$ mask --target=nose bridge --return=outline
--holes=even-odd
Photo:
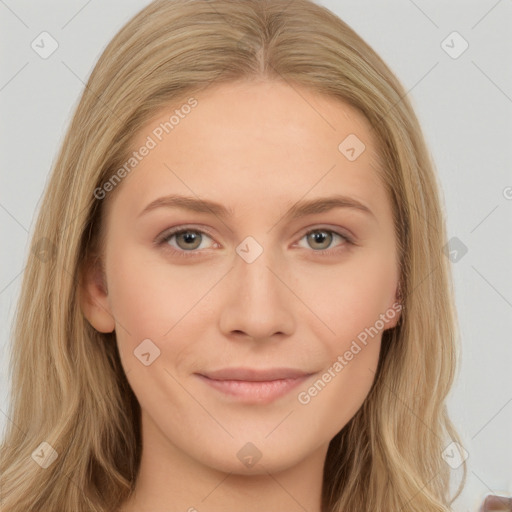
[[[229,288],[229,296],[224,305],[222,327],[224,331],[241,331],[254,338],[265,338],[277,332],[290,334],[294,325],[290,292],[282,281],[286,282],[286,277],[281,275],[281,266],[273,251],[266,248],[252,237],[247,237],[236,249],[234,264],[230,279],[232,284]]]
[[[275,289],[283,284],[275,278],[276,266],[276,261],[275,256],[270,249],[264,249],[259,243],[257,246],[255,241],[246,241],[239,245],[237,249],[237,257],[235,264],[235,273],[241,285],[243,294],[247,294],[254,302],[262,298],[266,298],[266,302],[275,298],[274,295],[280,295],[280,290]]]

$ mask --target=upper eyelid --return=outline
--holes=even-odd
[[[163,242],[182,232],[195,231],[208,236],[213,240],[214,236],[209,230],[203,227],[197,227],[193,225],[181,225],[170,228],[157,237],[156,242]],[[303,229],[299,238],[299,241],[311,232],[325,230],[333,233],[343,238],[348,242],[354,243],[354,237],[349,233],[345,233],[346,230],[340,228],[318,225],[314,225]],[[198,251],[189,251],[193,253]]]
[[[163,241],[169,238],[182,232],[192,231],[196,231],[202,234],[206,234],[211,238],[213,238],[213,234],[208,230],[202,227],[198,228],[198,227],[183,225],[185,226],[179,225],[181,226],[176,226],[163,231],[160,235],[157,236],[156,241]]]

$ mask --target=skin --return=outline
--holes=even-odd
[[[311,387],[351,345],[361,331],[373,325],[395,303],[399,276],[391,205],[378,174],[377,147],[366,118],[350,105],[303,88],[275,81],[224,83],[195,96],[199,103],[124,179],[107,203],[104,282],[97,268],[88,269],[81,307],[90,323],[102,333],[115,330],[123,366],[142,409],[143,453],[135,494],[123,505],[122,512],[275,510],[320,512],[323,466],[330,441],[358,411],[371,388],[378,362],[382,331],[396,325],[399,315],[385,321],[385,325],[308,404],[299,403],[298,393]],[[242,403],[206,385],[195,373],[235,366],[258,368],[291,367],[315,373],[297,388],[269,403]],[[150,202],[171,193],[213,200],[234,210],[232,218],[163,206],[138,216]],[[367,206],[373,215],[354,208],[337,208],[288,221],[284,214],[296,201],[327,197],[337,193],[352,197]],[[175,236],[157,246],[152,241],[171,227],[182,226],[209,231],[193,242]],[[350,134],[356,134],[367,148],[352,162],[337,147]],[[161,111],[135,138],[133,148],[139,148],[159,123],[169,119],[176,106]],[[247,236],[253,237],[264,251],[250,264],[235,251]],[[147,367],[133,353],[145,338],[159,348],[161,354]],[[252,467],[243,464],[236,453],[249,442],[262,454]],[[306,236],[313,230],[325,236],[323,240]],[[352,236],[352,245],[333,232]],[[183,258],[171,250],[189,254]]]

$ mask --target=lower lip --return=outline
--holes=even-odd
[[[240,401],[263,404],[269,403],[287,394],[304,382],[310,375],[306,375],[302,377],[298,378],[281,379],[269,381],[251,381],[229,380],[217,380],[211,379],[199,374],[196,375],[207,384],[217,390],[227,395],[234,397]]]

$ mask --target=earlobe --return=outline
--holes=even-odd
[[[397,288],[394,302],[391,306],[390,311],[389,309],[390,323],[389,328],[393,328],[397,325],[400,320],[402,314],[403,304],[403,294],[401,284],[399,281]]]
[[[108,298],[108,292],[104,275],[101,267],[101,263],[97,262],[85,266],[80,282],[80,303],[83,314],[89,322],[97,331],[105,333],[114,331],[115,327],[115,321],[110,309]]]
[[[402,314],[403,304],[403,296],[400,283],[399,284],[396,291],[395,298],[394,302],[390,306],[386,312],[386,329],[390,329],[396,327],[400,320]]]
[[[396,327],[400,320],[402,308],[400,303],[396,300],[389,309],[387,313],[388,319],[386,328],[389,329]]]

